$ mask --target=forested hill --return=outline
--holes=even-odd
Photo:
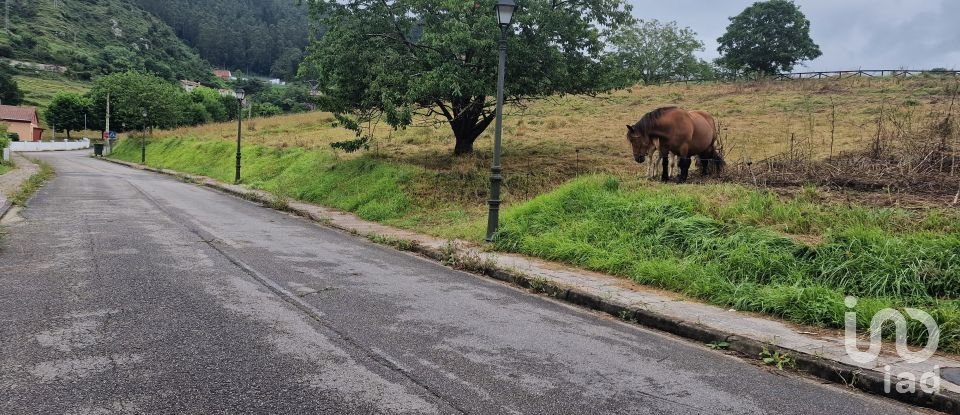
[[[210,66],[193,50],[182,42],[168,25],[130,0],[4,0],[9,11],[9,31],[0,30],[0,56],[17,60],[66,66],[72,76],[88,79],[99,75],[128,70],[145,70],[171,80],[180,79],[210,80]],[[0,15],[0,24],[4,24],[4,18]]]
[[[227,69],[291,79],[296,73],[296,69],[308,40],[309,22],[306,7],[298,5],[295,0],[133,0],[143,8],[153,13],[172,27],[180,38],[199,52],[201,56],[212,64]]]

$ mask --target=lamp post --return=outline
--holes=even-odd
[[[143,122],[143,129],[141,139],[141,164],[145,164],[146,156],[146,138],[147,122],[148,112],[145,108],[142,112]]]
[[[241,163],[242,155],[241,148],[242,126],[242,107],[245,96],[245,92],[242,88],[235,91],[238,103],[238,123],[237,146],[236,160],[235,183],[239,184],[241,180]]]
[[[513,15],[517,7],[514,0],[497,0],[495,8],[500,29],[499,52],[496,117],[493,166],[491,170],[491,193],[488,224],[486,240],[491,243],[499,227],[499,213],[501,202],[501,184],[503,180],[501,160],[501,150],[503,123],[503,111],[506,55],[507,43],[506,38],[507,32],[512,22]]]

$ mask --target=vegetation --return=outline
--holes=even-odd
[[[494,119],[495,96],[498,29],[492,11],[492,2],[437,2],[424,0],[397,2],[362,0],[343,4],[330,0],[309,1],[316,22],[331,29],[310,46],[307,65],[320,75],[322,90],[329,100],[329,108],[337,112],[350,112],[359,117],[352,121],[342,119],[343,124],[359,131],[363,123],[383,121],[395,128],[412,125],[417,114],[426,114],[429,120],[444,120],[452,129],[456,142],[454,153],[460,155],[472,153],[475,141]],[[532,98],[572,93],[592,93],[604,88],[604,66],[600,63],[609,30],[632,21],[628,7],[623,0],[588,0],[572,3],[537,0],[525,2],[523,13],[517,15],[509,39],[507,72],[511,75],[506,90],[507,102],[517,103]]]
[[[8,31],[0,31],[0,53],[17,60],[66,66],[69,75],[88,80],[98,75],[131,70],[148,71],[168,80],[185,79],[212,81],[209,66],[191,49],[181,42],[167,25],[149,13],[126,0],[68,1],[42,0],[10,0],[10,26]]]
[[[613,50],[605,56],[612,84],[617,87],[628,87],[640,83],[653,84],[669,80],[696,78],[712,78],[714,70],[710,64],[696,57],[695,52],[704,50],[704,45],[697,37],[696,33],[689,29],[679,27],[676,22],[662,23],[656,20],[645,21],[641,20],[622,29],[609,39]]]
[[[49,180],[56,174],[50,164],[40,161],[35,162],[40,167],[40,171],[31,176],[9,199],[14,205],[23,207],[36,192]]]
[[[84,94],[88,92],[90,87],[90,83],[85,81],[73,80],[60,75],[50,74],[36,74],[29,76],[17,75],[14,77],[24,92],[24,99],[22,104],[45,108],[58,93],[73,93]]]
[[[5,105],[20,105],[23,99],[23,92],[20,88],[16,80],[12,75],[11,69],[5,64],[0,64],[0,101]]]
[[[791,132],[812,136],[817,156],[826,158],[829,150],[831,98],[838,107],[835,125],[838,151],[860,149],[869,144],[862,130],[876,123],[880,110],[930,113],[949,105],[949,82],[939,78],[915,78],[640,87],[594,98],[574,97],[538,102],[507,117],[505,149],[507,205],[496,249],[540,256],[614,274],[740,310],[761,312],[808,324],[839,328],[843,321],[844,295],[857,295],[862,327],[877,308],[914,306],[932,313],[941,323],[944,350],[960,352],[960,264],[955,254],[960,248],[960,214],[943,203],[925,202],[922,209],[903,209],[896,194],[877,195],[864,205],[860,194],[809,187],[790,191],[761,189],[735,184],[664,185],[644,180],[645,169],[632,161],[620,128],[647,110],[668,101],[718,113],[734,161],[787,151]],[[381,131],[369,153],[348,154],[332,151],[328,145],[354,134],[338,126],[330,113],[309,113],[251,120],[244,132],[244,183],[278,194],[278,200],[299,199],[352,211],[365,218],[445,237],[482,240],[490,158],[485,151],[469,157],[454,157],[445,150],[450,132],[432,125],[396,132]],[[234,124],[215,124],[160,132],[148,144],[148,164],[232,181]],[[131,161],[139,160],[138,140],[125,140],[114,156]],[[912,327],[911,341],[922,341],[923,331]],[[488,149],[489,135],[481,142]]]
[[[111,106],[111,127],[125,124],[130,129],[142,130],[151,127],[167,128],[184,124],[183,120],[187,118],[183,112],[188,111],[194,107],[185,104],[186,94],[180,87],[155,76],[136,72],[124,72],[98,78],[88,95],[93,104],[94,117],[94,128],[102,129],[106,116],[107,99],[109,95]]]
[[[197,50],[202,57],[216,66],[246,72],[272,76],[291,81],[295,76],[310,34],[306,8],[291,0],[135,0],[136,4],[157,16],[172,27],[176,34],[190,46]]]
[[[755,3],[740,14],[732,18],[725,34],[718,40],[721,57],[718,61],[719,65],[735,73],[758,73],[772,75],[782,72],[790,72],[798,62],[815,59],[823,54],[810,37],[810,22],[792,0],[770,0]]]
[[[10,139],[8,138],[7,129],[5,125],[0,125],[0,152],[9,145]],[[11,162],[6,162],[0,159],[0,175],[4,174],[12,170],[13,166]]]
[[[88,121],[86,118],[93,113],[92,102],[90,99],[80,94],[70,92],[57,94],[44,112],[46,122],[60,130],[65,130],[68,139],[71,139],[70,131],[77,131],[84,130]]]
[[[954,288],[960,281],[960,228],[940,221],[947,217],[960,219],[957,213],[943,209],[918,214],[900,210],[821,204],[802,199],[783,201],[774,194],[731,185],[699,187],[678,192],[676,188],[624,181],[610,176],[588,176],[507,211],[496,248],[561,261],[631,279],[639,283],[660,287],[740,310],[766,313],[809,324],[843,327],[845,310],[843,300],[846,295],[858,296],[873,312],[884,307],[917,307],[936,312],[952,351],[960,350],[960,293]],[[793,233],[816,236],[816,243],[792,237]],[[863,313],[862,327],[870,326]]]

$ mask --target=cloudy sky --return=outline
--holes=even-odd
[[[960,69],[960,0],[794,0],[811,21],[811,37],[821,48],[824,56],[795,70],[884,69],[930,69],[936,67]],[[730,17],[738,14],[756,0],[628,0],[634,7],[634,14],[641,19],[673,20],[696,31],[707,47],[702,56],[709,59],[716,58],[717,39],[724,33]]]

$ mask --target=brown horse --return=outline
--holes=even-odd
[[[632,126],[627,126],[628,131],[627,138],[632,145],[635,160],[639,163],[645,162],[646,157],[655,149],[659,149],[663,165],[662,181],[669,181],[669,152],[679,156],[680,178],[681,184],[687,180],[692,157],[698,156],[701,171],[705,174],[711,173],[711,169],[717,172],[722,170],[724,163],[717,149],[717,130],[714,118],[708,113],[701,111],[689,111],[676,107],[661,107],[645,115],[638,123]]]

